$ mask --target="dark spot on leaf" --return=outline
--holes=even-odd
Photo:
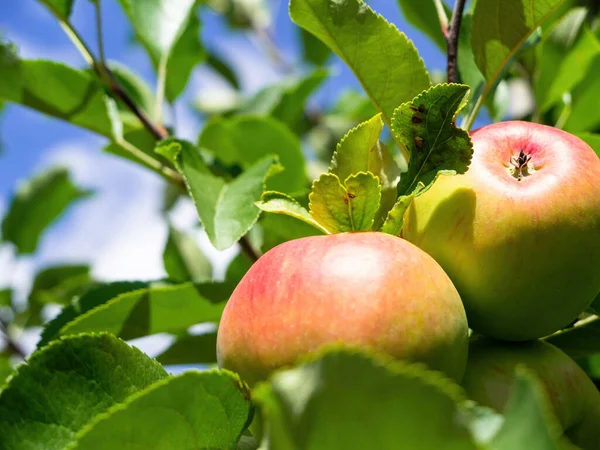
[[[346,205],[347,205],[349,201],[347,197],[343,197],[343,200]]]
[[[435,161],[436,166],[438,166],[442,164],[442,160],[439,159]]]
[[[419,115],[416,114],[412,116],[411,120],[413,124],[419,124],[423,122],[423,118]]]
[[[426,111],[426,109],[425,105],[421,104],[420,104],[418,108],[418,112],[423,113],[427,112]]]
[[[351,199],[355,198],[356,196],[355,194],[349,193],[348,192],[348,197]]]
[[[422,137],[418,136],[414,136],[413,139],[416,146],[419,151],[422,151],[424,146],[424,140]]]

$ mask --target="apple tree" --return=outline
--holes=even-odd
[[[160,181],[163,192],[162,224],[169,229],[162,251],[163,278],[103,280],[87,263],[51,263],[39,268],[25,293],[12,283],[0,287],[0,449],[445,449],[600,449],[600,8],[595,0],[397,0],[392,7],[404,17],[400,28],[375,10],[379,3],[362,0],[294,0],[278,2],[239,0],[36,0],[35,7],[50,14],[82,57],[79,65],[26,57],[9,33],[0,36],[0,109],[23,108],[96,136],[106,157],[119,159]],[[10,253],[3,274],[37,253],[47,231],[93,197],[96,191],[79,183],[67,167],[54,166],[16,184],[1,221],[2,249]],[[229,32],[255,41],[284,78],[249,94],[242,86],[243,73],[204,40],[203,26],[209,14]],[[120,9],[135,45],[152,70],[152,85],[126,64],[113,62],[105,39],[113,30],[106,18],[107,4]],[[171,223],[172,211],[181,203],[191,205],[210,250],[238,249],[223,274],[216,273],[215,261],[193,235]],[[186,96],[198,67],[207,70],[235,94],[216,103]],[[176,107],[185,102],[203,123],[193,140],[180,131]],[[292,61],[270,26],[281,7],[298,57]],[[334,70],[342,65],[359,89],[337,89],[331,102],[314,99],[341,82]],[[444,71],[434,70],[414,39],[443,56]],[[159,336],[169,342],[153,352],[138,349],[139,341]],[[91,20],[81,27],[74,16],[84,10]]]

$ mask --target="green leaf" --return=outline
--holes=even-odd
[[[573,327],[565,329],[545,338],[544,340],[556,346],[573,358],[583,358],[600,352],[600,318],[597,316],[590,316],[592,317],[582,320]]]
[[[437,10],[435,5],[434,0],[422,0],[418,1],[410,0],[398,0],[400,7],[407,22],[416,27],[432,40],[443,52],[446,52],[446,41],[442,32]]]
[[[328,60],[331,54],[331,49],[329,48],[313,35],[303,29],[300,29],[300,34],[302,45],[302,49],[303,59],[308,62],[317,66],[324,66]]]
[[[461,82],[467,85],[471,88],[471,101],[467,108],[470,112],[475,105],[475,100],[479,98],[483,92],[485,85],[485,79],[483,75],[476,64],[472,46],[472,36],[473,18],[471,13],[466,13],[463,17],[459,37],[459,43],[457,59]]]
[[[240,84],[237,76],[235,72],[229,64],[229,63],[222,59],[219,54],[211,51],[207,50],[208,55],[206,61],[209,67],[210,67],[217,73],[227,81],[230,85],[236,89],[240,89]]]
[[[267,189],[293,193],[307,187],[307,178],[305,170],[305,161],[299,139],[284,125],[276,119],[265,117],[236,117],[229,119],[216,119],[208,123],[204,128],[200,136],[198,145],[214,154],[220,161],[227,165],[239,164],[246,169],[268,155],[276,155],[284,169],[281,173],[272,176],[267,182]]]
[[[76,200],[88,197],[92,193],[81,189],[72,182],[68,171],[64,168],[54,168],[36,176],[19,187],[13,198],[7,213],[2,221],[2,237],[4,241],[14,243],[19,254],[29,254],[34,252],[44,231]]]
[[[20,60],[12,47],[0,42],[0,96],[0,100],[14,102],[95,132],[107,137],[112,138],[112,126],[105,100],[106,95],[102,87],[89,72],[75,69],[52,61],[42,60]]]
[[[196,241],[191,237],[179,231],[171,226],[169,229],[169,236],[163,254],[163,260],[165,269],[171,280],[181,282],[189,281],[200,282],[206,282],[212,280],[212,266],[210,262],[198,247]]]
[[[146,82],[139,75],[135,73],[127,66],[111,61],[108,65],[112,73],[120,85],[127,94],[135,103],[139,107],[147,113],[151,112],[154,105],[154,94]],[[126,112],[130,112],[129,108],[119,99],[117,100],[121,110]]]
[[[10,307],[12,304],[12,289],[8,288],[4,288],[6,289],[0,289],[0,307],[7,306],[5,307]]]
[[[600,134],[586,133],[576,133],[576,136],[585,141],[596,153],[596,154],[600,156]]]
[[[227,249],[248,232],[260,215],[260,210],[254,204],[265,190],[265,182],[272,174],[280,170],[280,166],[276,157],[268,156],[261,159],[232,181],[228,182],[223,179],[212,174],[205,165],[198,151],[188,142],[169,139],[159,144],[157,151],[163,154],[171,153],[175,159],[177,168],[184,177],[188,190],[195,204],[200,219],[213,245],[220,250]]]
[[[404,222],[404,217],[405,213],[415,196],[419,195],[420,193],[424,191],[425,186],[423,183],[419,182],[412,194],[400,196],[395,204],[388,214],[385,221],[382,226],[381,231],[396,236],[400,236]]]
[[[185,335],[178,338],[176,342],[156,358],[162,365],[193,364],[217,364],[216,349],[217,332],[215,331],[197,335]]]
[[[572,93],[571,112],[563,128],[566,131],[573,133],[589,132],[596,129],[600,124],[600,108],[597,107],[598,104],[597,99],[600,94],[600,77],[597,76],[600,71],[600,57],[593,62],[585,77],[573,91]]]
[[[200,22],[196,16],[192,14],[187,25],[171,51],[167,64],[166,93],[167,100],[172,104],[184,90],[187,85],[193,69],[199,64],[203,63],[208,57],[207,53],[200,41]]]
[[[511,450],[522,447],[527,442],[527,450],[559,450],[559,440],[562,432],[557,420],[551,413],[552,409],[539,380],[531,373],[522,367],[518,368],[511,395],[504,412],[505,420],[497,435],[493,438],[490,447],[495,450]]]
[[[38,0],[43,4],[49,8],[53,13],[62,19],[66,21],[68,20],[71,14],[74,2],[74,0]]]
[[[280,121],[297,134],[301,135],[306,131],[305,116],[305,105],[310,96],[319,88],[329,75],[327,70],[319,68],[307,75],[269,86],[261,90],[237,110],[237,115],[268,115]]]
[[[353,174],[360,172],[370,172],[377,175],[381,172],[382,162],[381,154],[377,147],[379,142],[379,137],[383,128],[383,124],[380,113],[368,121],[362,123],[347,133],[337,146],[332,158],[332,163],[329,172],[336,175],[340,180],[344,180]]]
[[[65,307],[58,316],[46,324],[41,334],[41,338],[37,345],[38,349],[44,346],[60,335],[60,330],[66,325],[77,317],[91,310],[100,305],[104,304],[123,293],[138,290],[147,287],[149,283],[143,282],[116,282],[98,286],[89,290],[80,297],[73,299],[70,305]]]
[[[592,63],[600,54],[600,42],[592,32],[587,29],[584,29],[582,36],[570,50],[566,53],[558,66],[546,67],[552,74],[551,80],[547,83],[538,86],[536,82],[536,95],[541,111],[545,111],[560,101],[564,93],[568,93],[583,80],[589,70]],[[546,46],[540,46],[543,52]]]
[[[300,220],[328,235],[328,230],[312,217],[310,213],[299,203],[293,198],[283,193],[272,191],[268,191],[263,193],[260,201],[255,203],[262,211],[280,214],[284,214]]]
[[[548,107],[544,106],[544,110],[561,99],[562,93],[570,91],[586,74],[587,70],[582,71],[578,70],[569,71],[567,65],[563,63],[572,51],[587,60],[589,51],[594,52],[594,44],[590,49],[586,49],[577,44],[578,48],[574,49],[573,45],[579,35],[579,31],[587,13],[587,9],[582,7],[570,10],[568,14],[552,27],[535,50],[535,57],[534,88],[537,104],[541,106],[548,102]],[[585,31],[578,43],[590,40],[589,31]],[[578,58],[571,57],[570,63],[578,65]],[[562,89],[563,82],[571,86],[566,89]],[[562,82],[555,82],[558,73]],[[553,88],[555,93],[549,97],[555,97],[554,99],[548,98]],[[586,60],[583,64],[587,66],[588,62]]]
[[[411,41],[393,25],[389,24],[383,17],[377,14],[361,0],[338,0],[334,2],[327,0],[290,0],[290,13],[293,20],[300,26],[316,36],[335,52],[353,71],[369,97],[383,115],[383,119],[389,126],[394,109],[402,103],[410,100],[430,86],[430,79],[424,64]]]
[[[60,304],[68,304],[73,296],[79,292],[86,286],[92,282],[90,275],[90,267],[86,265],[60,265],[48,267],[38,272],[34,280],[29,296],[29,304],[37,303],[40,304],[55,303]]]
[[[274,247],[284,242],[295,239],[311,236],[322,235],[324,231],[288,215],[276,214],[265,214],[261,220],[260,224],[264,233],[264,241],[261,250],[265,252]]]
[[[219,321],[226,302],[234,287],[228,283],[215,283],[195,285],[190,282],[178,285],[156,286],[123,293],[75,318],[60,329],[60,335],[69,335],[84,332],[106,331],[127,340],[163,332],[176,333],[183,331],[194,324]]]
[[[472,40],[473,51],[476,63],[489,84],[494,83],[506,65],[535,29],[543,24],[566,0],[478,0],[475,6],[473,17]]]
[[[381,186],[378,178],[371,173],[361,172],[348,177],[342,185],[338,177],[333,174],[324,174],[313,184],[313,188],[309,197],[310,203],[310,213],[312,217],[331,233],[355,231],[366,231],[371,230],[376,215],[380,205],[381,193]]]
[[[104,412],[110,407],[122,402],[131,395],[143,390],[155,382],[167,378],[168,374],[157,362],[113,336],[106,334],[84,334],[57,341],[32,355],[26,365],[21,365],[0,394],[0,432],[3,448],[14,450],[41,448],[49,450],[62,450],[75,439],[76,434],[98,415]]]
[[[124,133],[124,140],[135,146],[138,149],[149,156],[156,159],[157,157],[156,153],[154,153],[156,142],[155,138],[144,128],[138,128]],[[139,163],[139,159],[135,157],[119,143],[113,142],[104,147],[104,151],[134,162]],[[165,165],[170,166],[171,164],[165,160]]]
[[[471,450],[476,448],[464,423],[458,419],[463,396],[460,388],[437,372],[426,370],[424,366],[389,360],[380,356],[372,357],[362,352],[347,350],[329,350],[290,370],[276,372],[267,383],[263,383],[255,388],[253,398],[261,407],[268,424],[268,439],[272,448],[289,450],[338,449],[440,449]]]
[[[441,171],[464,173],[469,166],[472,154],[472,145],[468,132],[455,126],[456,117],[465,104],[469,91],[469,86],[457,84],[439,84],[422,93],[411,102],[404,103],[395,111],[392,123],[392,131],[397,141],[406,148],[410,155],[410,160],[407,172],[403,174],[398,185],[398,195],[409,195],[421,181],[427,188]]]
[[[11,375],[14,371],[13,367],[8,356],[0,354],[0,392],[5,382],[9,375]]]
[[[95,450],[114,449],[125,450],[152,449],[159,450],[182,449],[222,449],[233,448],[252,418],[252,410],[249,388],[242,383],[237,375],[227,371],[211,371],[209,372],[190,372],[158,382],[146,390],[130,397],[122,404],[113,406],[105,414],[97,416],[95,420],[78,433],[77,442],[67,448],[72,450],[76,449]]]

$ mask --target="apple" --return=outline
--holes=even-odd
[[[458,380],[462,377],[468,351],[468,328],[464,308],[455,287],[435,260],[412,244],[395,236],[377,232],[358,232],[307,237],[285,242],[268,251],[250,269],[237,286],[226,305],[217,333],[217,354],[219,366],[237,372],[251,386],[264,379],[274,370],[297,363],[298,359],[328,344],[340,344],[374,349],[396,358],[421,362]]]
[[[600,159],[586,143],[571,134],[549,126],[519,121],[511,121],[486,126],[472,133],[474,152],[471,165],[465,174],[440,177],[430,190],[417,197],[407,211],[402,236],[434,257],[453,281],[464,303],[470,327],[479,333],[504,340],[527,340],[546,336],[567,325],[586,309],[600,291]]]
[[[462,384],[468,396],[480,404],[502,412],[505,407],[509,397],[517,365],[525,365],[539,377],[548,395],[550,402],[567,438],[574,444],[584,449],[600,449],[600,392],[576,362],[563,352],[551,344],[539,340],[526,342],[504,342],[478,337],[472,341],[469,350],[469,358]]]

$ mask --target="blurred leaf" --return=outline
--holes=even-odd
[[[552,409],[540,383],[533,374],[523,368],[517,368],[517,372],[511,395],[504,412],[505,420],[497,435],[492,440],[491,447],[495,450],[513,450],[521,447],[527,442],[527,450],[560,450],[559,441],[562,432],[557,420],[552,414]]]
[[[412,42],[394,26],[389,23],[360,0],[341,0],[334,2],[326,0],[290,0],[290,13],[293,21],[316,36],[332,49],[353,71],[371,100],[383,114],[383,119],[389,126],[394,109],[402,103],[408,101],[431,85],[428,73]]]
[[[471,13],[466,13],[463,17],[459,37],[459,43],[457,59],[460,78],[461,82],[467,85],[471,88],[470,97],[470,102],[467,108],[468,111],[472,110],[475,105],[475,100],[481,96],[485,85],[485,79],[478,67],[475,61],[472,44],[472,39],[473,17]]]
[[[10,307],[12,304],[12,289],[8,288],[3,288],[5,289],[0,289],[0,307],[7,306],[5,307]]]
[[[262,211],[278,214],[284,214],[299,220],[324,233],[329,233],[328,229],[317,220],[299,203],[293,198],[285,194],[274,191],[267,191],[263,193],[260,201],[255,203]],[[339,179],[333,174],[331,177],[339,183]],[[340,189],[344,189],[343,188],[340,184]]]
[[[252,265],[252,261],[250,259],[244,252],[240,252],[230,263],[227,268],[225,278],[227,281],[237,285],[242,278]]]
[[[212,279],[212,264],[202,252],[194,239],[190,236],[181,232],[170,225],[168,239],[163,254],[163,260],[165,269],[171,280],[181,282],[189,281],[200,282],[206,282]]]
[[[178,186],[172,183],[165,183],[163,193],[162,213],[167,213],[173,209],[177,203],[185,195]]]
[[[273,175],[266,183],[267,189],[293,193],[306,187],[308,183],[305,168],[305,161],[299,139],[286,127],[280,122],[273,118],[267,117],[236,117],[229,119],[214,119],[205,126],[199,138],[199,147],[208,150],[220,161],[227,165],[237,164],[246,169],[265,157],[271,155],[276,155],[284,169],[281,173]]]
[[[362,352],[347,350],[328,350],[293,369],[276,372],[267,383],[262,383],[254,389],[253,398],[260,405],[268,423],[268,440],[272,448],[289,450],[336,449],[381,449],[404,448],[413,450],[434,449],[475,450],[475,446],[464,423],[458,420],[463,399],[460,388],[437,372],[426,370],[424,366],[368,356]]]
[[[371,172],[361,172],[348,176],[342,184],[337,176],[331,173],[323,175],[313,183],[313,188],[309,197],[310,201],[310,213],[313,218],[331,233],[355,231],[366,231],[371,230],[376,215],[380,205],[381,193],[381,186],[378,179]]]
[[[253,436],[249,435],[242,435],[240,439],[236,448],[236,450],[259,450],[259,444],[256,439]]]
[[[415,196],[416,196],[424,190],[425,186],[422,182],[419,182],[413,192],[407,195],[400,196],[388,214],[382,226],[381,231],[396,236],[400,236],[404,222],[404,215]]]
[[[285,124],[293,131],[300,135],[305,131],[303,122],[306,104],[309,97],[319,88],[329,75],[327,71],[319,68],[305,76],[285,82],[269,86],[260,91],[236,112],[239,115],[269,115]]]
[[[123,293],[140,290],[147,287],[149,283],[131,281],[133,282],[116,282],[97,286],[89,290],[80,297],[73,299],[70,305],[63,308],[60,314],[46,324],[41,334],[41,338],[37,345],[38,349],[42,347],[55,338],[59,337],[60,331],[63,327],[72,321],[78,316],[83,314],[107,302]]]
[[[597,76],[600,71],[600,58],[597,58],[592,65],[584,78],[572,92],[571,112],[563,128],[566,131],[574,133],[597,131],[596,128],[600,126],[600,108],[598,108],[598,98],[600,95],[600,77]]]
[[[437,10],[435,5],[434,0],[422,0],[418,1],[410,0],[398,0],[400,7],[407,22],[421,31],[427,36],[444,52],[446,52],[446,41],[442,32]],[[451,13],[447,15],[449,22]],[[445,9],[448,9],[444,3]]]
[[[29,254],[34,252],[43,233],[67,208],[74,201],[88,196],[92,193],[81,189],[71,182],[69,172],[64,168],[54,168],[34,177],[24,184],[20,186],[14,196],[2,223],[2,237],[4,241],[11,242],[15,245],[18,253],[23,254]]]
[[[275,214],[265,214],[260,223],[264,231],[264,243],[262,247],[263,253],[274,247],[284,242],[309,236],[322,235],[323,231],[287,215]]]
[[[596,316],[585,319],[575,326],[558,332],[544,339],[546,341],[554,345],[559,348],[570,356],[575,359],[590,356],[600,352],[600,318]]]
[[[536,86],[536,97],[542,111],[546,110],[560,101],[564,93],[568,93],[583,80],[588,72],[592,62],[600,56],[600,42],[591,31],[585,28],[582,36],[576,43],[564,56],[558,66],[545,67],[546,70],[552,72],[552,76],[550,81]],[[544,69],[544,66],[541,67],[540,75]]]
[[[463,129],[455,126],[456,117],[465,104],[469,91],[469,86],[457,84],[439,84],[422,93],[411,102],[405,103],[395,111],[392,124],[392,131],[397,141],[407,149],[410,155],[410,159],[407,172],[403,174],[398,185],[398,195],[410,195],[421,181],[427,190],[439,173],[464,173],[469,166],[472,154],[472,144],[468,133]]]
[[[240,84],[236,74],[232,67],[216,53],[209,50],[208,49],[207,64],[227,81],[236,89],[240,89]]]
[[[600,134],[586,133],[577,133],[576,136],[585,141],[596,153],[596,154],[600,156]]]
[[[68,20],[71,14],[74,2],[74,0],[37,0],[46,6],[57,16],[66,21]]]
[[[207,53],[200,41],[200,22],[196,16],[192,14],[186,27],[173,48],[168,60],[167,68],[166,96],[170,104],[174,102],[184,90],[187,85],[192,72],[197,65],[203,63],[208,57]]]
[[[147,83],[139,75],[135,73],[127,66],[114,62],[109,62],[108,65],[112,73],[115,77],[119,84],[134,102],[138,106],[147,113],[151,112],[154,105],[154,95]],[[119,104],[123,110],[129,112],[129,108],[121,103],[118,99]]]
[[[473,51],[476,63],[489,84],[494,83],[503,69],[516,52],[536,28],[544,23],[566,0],[537,0],[533,2],[526,0],[478,0],[475,6],[473,17],[472,40]]]
[[[191,364],[216,364],[217,360],[216,355],[216,345],[217,333],[216,331],[197,335],[186,335],[179,337],[175,343],[162,353],[156,357],[157,361],[164,365]]]
[[[194,201],[200,219],[212,243],[217,249],[222,250],[230,247],[250,230],[260,215],[260,209],[254,205],[264,191],[266,180],[273,174],[280,170],[280,166],[276,157],[268,156],[259,160],[230,183],[225,180],[212,174],[206,166],[200,155],[199,151],[188,142],[169,139],[158,144],[157,152],[170,155],[176,163],[177,168],[184,178],[190,195]]]
[[[120,404],[129,396],[145,389],[154,382],[167,378],[168,374],[157,362],[113,336],[106,334],[83,334],[58,341],[31,356],[27,364],[19,366],[17,373],[8,383],[0,394],[0,431],[3,447],[12,450],[40,448],[47,450],[61,450],[74,441],[76,434],[98,415],[103,413],[111,406]]]
[[[7,377],[13,373],[13,368],[9,357],[5,355],[0,354],[0,393]]]
[[[271,15],[269,7],[266,0],[206,0],[207,4],[214,9],[225,16],[229,25],[233,28],[239,28],[266,29],[270,25],[271,19]]]
[[[206,55],[199,40],[200,22],[194,15],[195,0],[119,0],[133,27],[137,37],[147,50],[157,71],[161,65],[166,65],[166,97],[172,103],[184,89],[194,67],[205,59]]]
[[[91,282],[90,271],[90,267],[86,265],[60,265],[48,267],[38,272],[34,280],[29,296],[29,304],[37,303],[40,304],[55,303],[64,305],[70,303],[72,297],[79,291]]]
[[[86,71],[74,69],[65,65],[51,61],[43,60],[20,60],[12,47],[0,42],[0,96],[0,100],[18,103],[50,116],[58,118],[110,138],[112,137],[112,126],[105,100],[106,96],[104,90],[94,77]]]
[[[331,49],[324,44],[313,35],[304,29],[300,29],[300,34],[302,46],[303,59],[308,62],[317,66],[324,66],[328,60],[331,54]]]
[[[249,389],[242,383],[237,375],[227,371],[212,371],[208,372],[190,372],[166,379],[153,385],[138,395],[129,397],[123,404],[113,406],[104,414],[98,416],[77,434],[76,445],[71,445],[69,449],[91,450],[116,449],[123,450],[154,449],[222,449],[232,448],[252,419],[252,409]]]
[[[206,322],[218,322],[226,302],[234,287],[228,283],[211,283],[195,285],[190,283],[176,285],[156,286],[123,293],[75,318],[60,329],[61,336],[86,332],[95,332],[106,331],[127,340],[163,332],[172,333],[180,332],[195,324]]]
[[[587,12],[585,8],[574,8],[562,19],[551,28],[537,48],[535,54],[535,79],[534,88],[537,104],[547,110],[547,106],[543,106],[545,102],[553,102],[547,97],[553,86],[556,91],[562,83],[554,82],[558,71],[568,83],[575,78],[581,78],[585,76],[585,72],[571,70],[562,62],[569,54],[574,42],[579,35],[583,21]],[[577,54],[585,56],[587,50],[579,47]],[[554,103],[561,99],[562,91],[555,95]],[[589,37],[584,37],[583,41],[589,41]],[[577,63],[575,58],[570,64]],[[576,85],[574,83],[567,91]],[[590,50],[594,51],[593,46]]]
[[[156,141],[152,135],[144,128],[139,128],[137,129],[125,132],[123,137],[126,141],[133,145],[144,153],[156,159],[158,155],[153,151],[156,144]],[[139,160],[133,156],[129,151],[124,148],[118,143],[113,142],[104,147],[104,151],[134,162],[139,164]],[[165,165],[171,165],[168,161]]]

